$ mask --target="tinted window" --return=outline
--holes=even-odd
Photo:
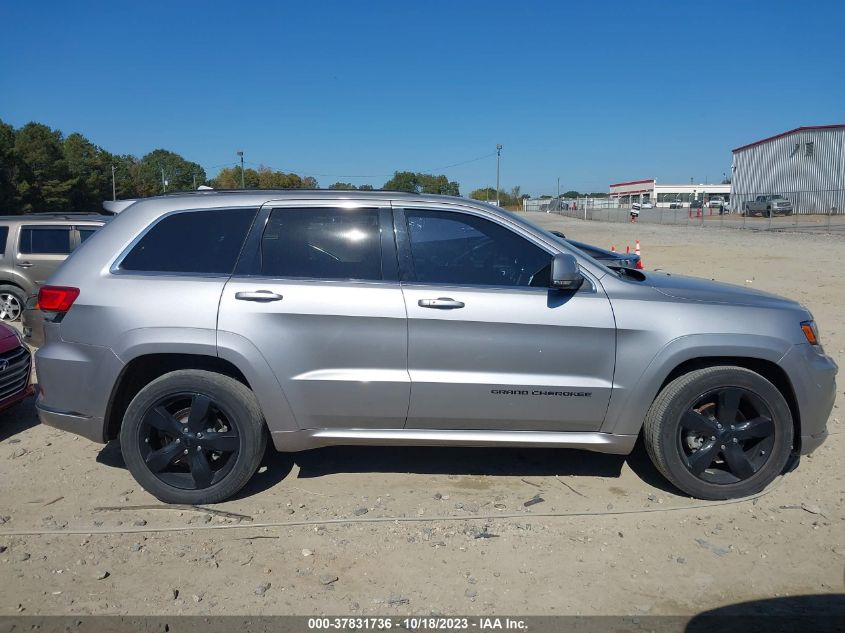
[[[382,280],[380,237],[378,209],[273,209],[262,239],[262,253],[261,274],[276,277],[301,277],[322,279]]]
[[[20,239],[20,254],[70,254],[70,227],[25,227],[21,228]]]
[[[7,226],[0,226],[0,256],[3,256],[5,253],[7,242],[9,227]]]
[[[121,269],[131,271],[190,273],[231,274],[247,232],[258,209],[230,209],[187,212],[167,216],[152,227],[128,253],[121,264]]]
[[[415,280],[424,283],[445,283],[459,285],[537,286],[549,287],[551,255],[505,227],[477,216],[451,212],[406,210]]]
[[[77,227],[80,235],[80,244],[84,242],[95,233],[99,229],[93,228],[87,228]]]

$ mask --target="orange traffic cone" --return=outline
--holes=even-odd
[[[641,255],[640,242],[639,240],[636,240],[635,253],[635,254],[640,255]]]
[[[615,253],[616,251],[615,245],[612,245],[610,250]]]
[[[630,246],[626,246],[626,254],[630,254]]]

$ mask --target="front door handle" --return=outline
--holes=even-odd
[[[420,307],[440,309],[457,309],[465,307],[465,303],[446,297],[441,297],[436,299],[421,299],[417,302]]]
[[[16,264],[19,267],[24,268],[28,268],[33,266],[33,264],[29,262],[25,261],[24,262],[20,262]]]
[[[259,291],[247,292],[237,292],[235,295],[236,300],[260,302],[270,302],[282,300],[283,296],[268,290],[257,290]]]

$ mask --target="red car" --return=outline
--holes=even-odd
[[[33,388],[31,381],[31,354],[29,349],[22,341],[17,331],[4,323],[0,323],[0,411],[7,409],[32,394]]]

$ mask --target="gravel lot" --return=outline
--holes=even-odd
[[[165,508],[139,488],[123,466],[117,445],[102,446],[37,424],[30,400],[0,417],[0,614],[432,614],[695,614],[711,608],[770,597],[842,592],[845,551],[843,389],[840,385],[827,444],[757,499],[728,504],[701,503],[679,495],[660,479],[640,449],[628,458],[561,450],[328,448],[291,456],[270,455],[262,471],[239,498],[206,511]],[[646,266],[733,282],[799,299],[816,314],[825,347],[841,365],[844,359],[845,241],[838,235],[756,233],[695,227],[590,223],[542,214],[528,214],[533,220],[585,242],[621,250],[640,238]]]

